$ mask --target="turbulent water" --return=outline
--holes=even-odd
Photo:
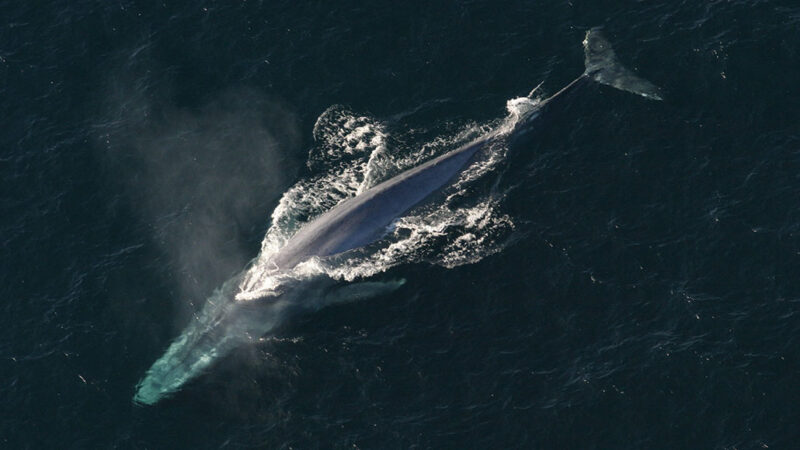
[[[0,117],[0,249],[2,415],[0,448],[791,448],[800,437],[800,319],[800,215],[796,206],[800,195],[800,8],[792,1],[648,2],[585,2],[311,3],[247,2],[7,2],[0,4]],[[581,41],[587,29],[601,25],[623,63],[660,87],[665,101],[653,102],[597,84],[580,89],[522,139],[502,139],[448,188],[394,222],[383,239],[363,249],[303,263],[292,274],[276,275],[266,262],[301,225],[383,180],[494,130],[507,130],[533,102],[524,96],[538,85],[534,98],[551,95],[584,71]],[[257,316],[262,334],[232,337],[225,350],[177,393],[150,407],[132,402],[137,384],[176,338],[203,319],[220,299],[254,304],[284,292],[295,292],[310,308]]]
[[[312,258],[287,275],[279,274],[270,265],[269,260],[302,225],[346,199],[355,196],[398,173],[416,166],[435,156],[490,133],[509,131],[526,112],[536,108],[536,101],[527,98],[511,99],[508,103],[508,115],[504,120],[482,125],[470,124],[450,135],[440,136],[418,148],[404,149],[402,145],[395,145],[391,154],[387,149],[388,129],[375,119],[354,114],[340,106],[329,107],[317,120],[314,127],[315,146],[309,155],[308,166],[321,172],[299,182],[285,192],[271,216],[271,225],[262,243],[261,252],[243,276],[236,298],[240,300],[254,299],[280,290],[281,277],[299,278],[323,274],[333,279],[351,281],[381,273],[400,263],[425,262],[450,267],[477,261],[501,248],[503,243],[496,237],[514,228],[510,216],[499,213],[496,207],[503,195],[494,191],[476,196],[467,189],[472,183],[489,174],[502,159],[507,149],[507,141],[497,140],[445,192],[445,196],[395,221],[379,243],[332,258]],[[403,134],[413,134],[418,130],[405,130]],[[396,140],[404,140],[401,134]]]

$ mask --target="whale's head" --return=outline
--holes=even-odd
[[[281,318],[287,303],[281,297],[248,301],[236,301],[232,293],[223,288],[213,294],[180,336],[173,341],[163,355],[152,365],[138,385],[133,399],[136,404],[151,405],[174,393],[186,383],[204,372],[210,366],[237,346],[257,340],[275,326]]]

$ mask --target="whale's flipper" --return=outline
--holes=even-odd
[[[639,77],[630,70],[621,65],[612,47],[599,30],[593,28],[587,32],[584,42],[586,75],[598,82],[622,90],[637,94],[652,100],[662,100],[660,89],[648,81]]]
[[[352,283],[336,289],[325,296],[324,302],[326,305],[352,302],[382,295],[395,291],[405,284],[406,280],[402,279],[393,280],[382,282],[373,282],[369,281]]]

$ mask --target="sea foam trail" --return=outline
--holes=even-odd
[[[288,279],[299,279],[323,275],[336,279],[350,281],[375,275],[403,262],[425,262],[451,267],[475,262],[502,249],[501,236],[506,235],[514,226],[512,218],[497,211],[501,198],[467,198],[466,186],[493,170],[506,154],[508,144],[501,139],[494,142],[483,158],[467,168],[455,182],[443,201],[416,209],[393,223],[381,245],[349,252],[345,255],[321,259],[313,258],[297,266],[291,274],[279,273],[270,263],[270,259],[301,226],[346,199],[359,194],[393,175],[489,133],[508,134],[523,116],[537,106],[538,102],[526,96],[507,101],[508,115],[503,119],[481,124],[469,124],[448,135],[439,137],[423,145],[416,152],[405,149],[388,149],[388,127],[372,117],[355,114],[342,106],[333,106],[320,115],[314,126],[315,147],[309,153],[308,166],[320,174],[298,182],[285,192],[271,216],[271,225],[262,243],[261,252],[244,274],[236,298],[240,300],[250,300],[281,291],[280,285]]]

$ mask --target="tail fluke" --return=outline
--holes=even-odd
[[[660,89],[648,81],[639,77],[630,70],[621,65],[612,47],[599,30],[593,29],[588,31],[584,40],[586,75],[598,82],[654,100],[662,100]]]

